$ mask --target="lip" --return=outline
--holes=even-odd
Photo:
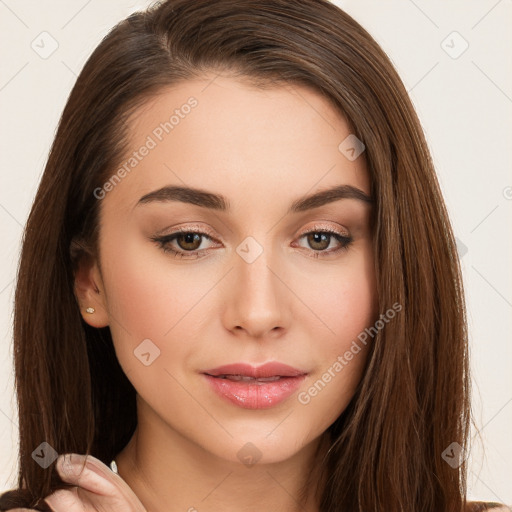
[[[237,363],[222,366],[202,372],[213,391],[223,398],[240,407],[247,409],[267,409],[275,406],[287,399],[299,388],[308,373],[280,362],[270,362],[257,367],[244,363]],[[253,380],[230,380],[222,377],[228,375],[255,379]],[[260,381],[256,379],[269,379],[273,377],[277,379],[269,381]]]
[[[287,377],[294,377],[307,374],[308,373],[280,362],[269,362],[257,367],[251,365],[246,363],[237,363],[225,365],[201,372],[212,376],[227,375],[241,375],[256,378],[263,378],[276,376]]]

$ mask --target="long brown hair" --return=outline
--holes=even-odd
[[[109,179],[126,149],[129,114],[153,95],[184,80],[202,76],[205,71],[227,71],[260,87],[290,83],[311,87],[323,94],[350,124],[353,133],[363,142],[375,205],[373,225],[379,312],[384,312],[397,303],[404,309],[373,338],[364,375],[350,405],[329,428],[330,451],[317,465],[326,477],[321,494],[321,511],[453,512],[464,509],[466,489],[464,462],[456,468],[444,461],[442,453],[453,442],[466,449],[470,418],[466,318],[461,275],[454,238],[424,135],[408,94],[388,57],[374,40],[354,19],[326,0],[167,0],[144,12],[133,14],[113,28],[89,58],[69,96],[25,230],[15,296],[14,333],[15,384],[19,409],[20,442],[18,488],[0,496],[0,509],[37,506],[37,501],[63,486],[52,464],[45,470],[30,455],[44,441],[60,453],[91,454],[107,464],[125,447],[137,424],[135,391],[117,361],[109,328],[93,329],[83,321],[74,293],[74,269],[79,258],[97,255],[99,206],[93,191]]]

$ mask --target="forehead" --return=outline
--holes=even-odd
[[[339,147],[351,135],[349,124],[325,97],[311,88],[294,84],[285,84],[259,89],[245,81],[222,76],[206,75],[201,79],[184,81],[162,91],[132,113],[128,121],[129,138],[127,151],[113,173],[124,167],[123,177],[108,195],[109,202],[116,202],[116,207],[131,208],[142,195],[160,187],[171,184],[182,184],[220,192],[227,197],[246,194],[264,196],[279,190],[286,196],[296,197],[314,189],[345,183],[356,186],[369,193],[369,181],[363,156],[350,161]]]

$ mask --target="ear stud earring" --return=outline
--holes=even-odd
[[[95,311],[95,309],[91,307],[87,307],[89,308],[86,308],[86,312],[90,314],[94,313]]]

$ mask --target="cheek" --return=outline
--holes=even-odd
[[[179,265],[171,260],[172,256],[161,256],[153,250],[133,246],[133,250],[126,249],[122,254],[105,254],[105,261],[115,262],[105,272],[105,286],[108,291],[108,304],[113,342],[117,358],[125,374],[131,382],[144,402],[164,416],[169,411],[187,411],[190,406],[189,394],[183,389],[192,389],[189,379],[194,354],[202,351],[198,341],[205,337],[203,300],[215,283],[214,279],[207,271],[185,265]]]
[[[361,379],[372,337],[368,335],[368,328],[373,326],[377,315],[376,304],[376,290],[375,275],[373,271],[373,261],[368,250],[365,257],[359,257],[346,264],[342,270],[338,270],[328,281],[323,279],[316,281],[317,285],[313,294],[310,290],[311,308],[327,327],[321,331],[329,333],[318,337],[315,348],[318,364],[314,373],[308,378],[302,391],[296,398],[304,409],[304,413],[321,419],[320,431],[334,422],[348,405]],[[318,288],[321,282],[325,283],[323,289]]]
[[[326,272],[324,276],[318,276],[314,281],[310,280],[303,291],[312,310],[325,326],[322,347],[316,348],[324,357],[336,355],[344,352],[364,329],[374,323],[377,312],[376,281],[371,254],[369,247],[364,246],[362,250],[353,253],[330,272]]]
[[[171,261],[172,256],[160,255],[148,244],[147,248],[140,244],[131,246],[127,243],[122,253],[110,251],[106,248],[104,252],[105,267],[104,274],[105,286],[108,291],[107,299],[110,318],[110,327],[119,361],[127,372],[139,363],[134,357],[134,352],[143,340],[149,339],[160,351],[159,357],[154,361],[156,366],[164,365],[169,368],[183,362],[183,357],[194,350],[193,340],[200,338],[196,335],[201,325],[201,318],[197,317],[201,309],[200,303],[214,284],[213,278],[204,270],[185,265],[179,265]]]
[[[331,286],[323,295],[318,298],[321,302],[319,310],[326,323],[330,328],[332,335],[332,342],[333,348],[344,345],[345,341],[356,336],[372,321],[374,314],[373,302],[374,298],[374,290],[371,282],[354,275],[349,274],[342,279],[337,287]]]

